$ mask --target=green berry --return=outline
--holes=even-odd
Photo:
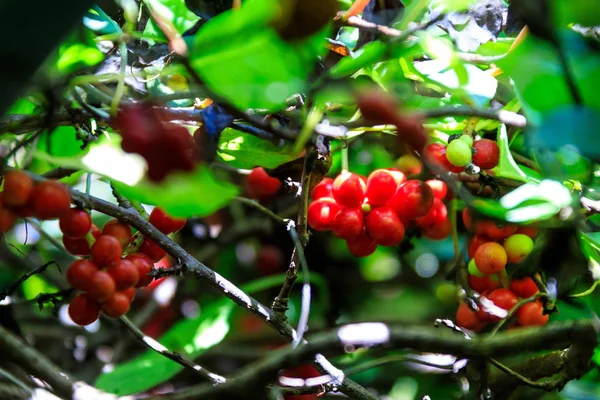
[[[472,156],[471,152],[471,148],[465,141],[461,140],[455,140],[448,144],[446,151],[446,155],[449,162],[453,165],[457,167],[463,167],[470,163]]]
[[[468,135],[461,135],[459,138],[459,140],[461,140],[468,144],[470,146],[472,146],[474,141],[472,137]]]
[[[507,238],[504,244],[505,249],[507,254],[508,262],[512,264],[517,264],[523,262],[531,252],[533,250],[534,244],[533,240],[529,236],[522,234],[515,234]]]
[[[483,277],[487,275],[483,273],[478,269],[474,259],[471,259],[468,265],[468,270],[469,274],[475,276],[479,277]]]

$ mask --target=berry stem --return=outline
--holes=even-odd
[[[499,321],[490,333],[490,337],[491,336],[495,335],[507,322],[511,320],[516,313],[519,308],[525,304],[530,303],[535,301],[541,297],[548,297],[546,293],[536,293],[536,294],[526,299],[522,299],[508,312],[507,316]]]
[[[347,144],[341,148],[341,154],[342,172],[350,171],[349,170],[349,145]]]

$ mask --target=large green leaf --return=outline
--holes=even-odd
[[[202,308],[201,314],[197,317],[180,321],[160,338],[159,342],[170,350],[183,355],[193,360],[209,348],[223,340],[230,328],[229,320],[234,304],[227,298]],[[153,387],[171,378],[183,369],[181,365],[152,350],[147,350],[145,353],[125,363],[119,365],[110,372],[100,375],[94,385],[102,390],[121,395],[126,395],[140,392]]]
[[[182,33],[186,30],[192,27],[199,18],[192,12],[187,7],[184,0],[146,0],[149,6],[164,19],[171,22],[178,32]],[[167,41],[161,30],[151,18],[146,25],[144,32],[144,38],[157,41]]]
[[[522,170],[519,167],[513,158],[509,148],[509,143],[506,126],[503,123],[498,129],[497,141],[500,151],[500,156],[498,165],[493,170],[495,176],[516,180],[522,182],[537,181],[537,179],[529,176]]]
[[[283,41],[269,25],[271,20],[276,16],[280,6],[279,2],[272,0],[247,0],[239,10],[227,11],[213,18],[198,31],[190,51],[190,57],[193,67],[211,89],[242,109],[254,108],[279,109],[285,107],[285,100],[305,88],[307,76],[312,70],[317,57],[326,51],[324,40],[329,29],[323,29],[318,33],[301,41],[290,43]]]

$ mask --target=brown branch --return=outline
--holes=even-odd
[[[383,25],[376,24],[357,17],[356,16],[352,16],[342,23],[346,26],[357,28],[364,31],[383,34],[384,35],[392,37],[398,37],[402,35],[402,31]]]

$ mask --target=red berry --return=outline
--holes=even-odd
[[[493,291],[486,296],[492,302],[498,307],[508,311],[512,309],[519,301],[518,297],[510,290],[502,288]],[[493,321],[499,320],[498,316],[493,315],[489,315]]]
[[[358,106],[364,118],[374,123],[381,124],[395,124],[396,120],[398,119],[400,106],[396,98],[384,92],[383,92],[373,90],[358,94],[357,99]]]
[[[422,217],[426,215],[432,207],[434,197],[432,189],[424,182],[417,180],[409,180],[400,186],[394,196],[388,201],[387,205],[395,209],[401,219],[413,219]]]
[[[486,220],[482,220],[474,222],[475,230],[476,234],[483,234],[489,237],[494,240],[502,240],[507,238],[515,233],[517,229],[517,226],[512,224],[507,223],[499,227],[494,221]]]
[[[80,294],[72,299],[69,305],[68,310],[69,315],[73,322],[82,326],[89,325],[98,319],[100,310],[100,305],[86,294]]]
[[[282,252],[278,247],[268,244],[264,244],[260,249],[257,256],[256,263],[257,268],[261,275],[271,275],[284,270],[285,265],[285,261],[284,256]]]
[[[528,298],[534,295],[539,291],[538,287],[535,282],[531,277],[527,277],[520,279],[513,279],[510,284],[510,289],[518,296],[522,298]]]
[[[339,211],[333,221],[332,231],[336,237],[348,240],[350,239],[354,239],[361,235],[364,229],[364,220],[362,208],[346,208]]]
[[[343,207],[360,207],[363,203],[366,191],[366,185],[359,175],[348,172],[343,172],[333,181],[333,195],[336,202]]]
[[[9,171],[4,178],[3,202],[8,206],[15,207],[26,205],[30,199],[34,189],[35,184],[31,177],[27,173],[20,171]]]
[[[121,259],[122,249],[120,242],[115,237],[107,235],[100,235],[91,247],[91,259],[100,267],[104,267],[116,262]]]
[[[166,255],[166,251],[164,250],[153,241],[149,239],[145,238],[144,241],[140,247],[139,252],[145,254],[153,262],[157,262],[161,260]]]
[[[431,227],[423,230],[422,235],[432,240],[441,240],[447,238],[451,234],[452,230],[452,225],[450,219],[446,219]]]
[[[315,378],[322,375],[311,365],[307,364],[292,368],[281,371],[281,375],[287,377],[304,379]],[[318,394],[306,394],[304,395],[284,395],[283,398],[285,400],[318,400]]]
[[[80,259],[73,262],[68,269],[66,273],[66,278],[71,287],[80,290],[85,291],[89,290],[92,279],[95,273],[99,271],[98,267],[94,263],[88,259]]]
[[[127,224],[114,219],[107,222],[104,226],[102,230],[102,234],[114,237],[118,240],[122,248],[125,248],[130,242],[132,238],[132,232],[131,227]]]
[[[385,204],[395,193],[398,186],[398,182],[392,171],[382,169],[373,171],[369,176],[367,180],[366,195],[368,202],[371,206],[380,206]]]
[[[134,265],[138,271],[139,279],[135,287],[145,287],[149,285],[152,281],[153,277],[147,275],[152,271],[153,266],[153,262],[149,257],[142,253],[134,253],[129,255],[124,259],[131,261]]]
[[[424,216],[420,218],[415,219],[415,223],[422,229],[429,229],[443,222],[448,218],[448,214],[447,209],[444,203],[439,199],[435,198],[432,206],[429,212]]]
[[[4,193],[0,191],[0,233],[6,233],[11,229],[15,222],[17,217],[11,210],[7,209],[4,203],[3,197]]]
[[[471,310],[467,304],[462,303],[457,310],[456,315],[456,324],[460,327],[477,332],[481,330],[485,327],[486,322],[478,318],[477,312]]]
[[[445,198],[448,192],[448,190],[447,186],[445,182],[437,179],[431,179],[433,180],[428,180],[425,182],[432,190],[435,198],[443,201]]]
[[[105,301],[112,297],[116,291],[116,285],[114,280],[107,272],[101,271],[97,271],[92,277],[90,281],[89,286],[88,295],[93,299],[99,302]]]
[[[90,254],[90,247],[88,241],[84,238],[73,238],[63,235],[63,243],[66,249],[70,254],[78,256],[86,256]],[[95,239],[99,237],[101,233],[100,229],[94,224],[92,224],[91,231],[92,234]]]
[[[333,179],[326,177],[313,188],[311,192],[311,196],[313,201],[321,198],[328,197],[333,198]]]
[[[396,181],[398,187],[402,184],[407,180],[406,176],[400,169],[396,168],[387,168],[387,172],[388,170],[392,175]]]
[[[130,304],[133,301],[135,297],[135,289],[134,287],[130,287],[128,288],[123,290],[117,293],[121,293],[124,294],[128,299]]]
[[[490,276],[479,277],[472,275],[468,275],[468,283],[471,288],[476,291],[480,293],[485,293],[483,292],[491,291],[499,287],[499,283],[491,279]]]
[[[426,162],[430,164],[434,164],[438,168],[442,168],[449,171],[453,169],[454,167],[449,161],[446,156],[446,145],[439,143],[432,143],[425,147],[423,154],[423,157]]]
[[[307,212],[307,220],[309,225],[314,229],[318,231],[326,231],[332,229],[334,219],[341,209],[340,205],[332,198],[320,198],[309,205]]]
[[[149,218],[149,222],[153,225],[159,230],[163,233],[167,234],[176,232],[180,230],[185,226],[186,220],[185,218],[182,219],[170,217],[165,211],[157,207],[155,207],[152,211]]]
[[[400,219],[397,214],[392,208],[383,206],[374,209],[367,215],[366,222],[366,226],[370,237],[378,244],[384,246],[394,246],[400,243],[404,237],[404,227]]]
[[[471,240],[469,243],[468,250],[468,256],[473,259],[475,255],[478,248],[482,245],[486,243],[493,242],[493,240],[484,235],[475,235]]]
[[[487,139],[480,139],[482,140],[475,141],[472,146],[475,151],[475,153],[472,158],[472,163],[477,166],[484,170],[491,169],[497,166],[499,162],[499,149],[498,145],[494,141]]]
[[[502,271],[506,267],[507,261],[507,255],[503,246],[494,242],[489,242],[480,246],[476,252],[474,257],[476,265],[481,272],[488,275]]]
[[[70,204],[71,202],[70,195],[66,187],[61,183],[54,181],[43,181],[36,186],[31,196],[31,203],[35,216],[41,220],[46,220],[58,218],[70,209]]]
[[[519,325],[524,326],[538,326],[545,325],[549,319],[549,315],[544,315],[544,309],[542,303],[538,301],[533,302],[522,305],[517,312]]]
[[[111,298],[102,303],[102,312],[109,317],[116,318],[126,314],[129,309],[130,303],[129,297],[124,293],[120,292],[116,292]]]
[[[473,220],[472,218],[471,211],[469,207],[465,207],[462,212],[462,219],[464,226],[465,224],[466,229],[473,233],[474,230]]]
[[[279,190],[281,183],[279,179],[269,176],[262,166],[253,169],[247,178],[248,189],[250,197],[261,199],[266,199],[276,194]]]
[[[516,233],[523,234],[530,237],[530,238],[535,239],[538,233],[538,228],[531,226],[521,226],[517,228]]]
[[[90,231],[92,223],[90,215],[84,210],[76,208],[72,208],[60,216],[59,222],[59,226],[64,235],[74,238],[82,238]]]
[[[345,241],[346,242],[349,252],[353,255],[357,257],[364,257],[374,253],[377,247],[377,243],[369,236],[364,234],[355,239]]]
[[[134,287],[138,282],[139,278],[139,274],[137,269],[135,265],[130,261],[126,259],[120,259],[114,264],[108,267],[105,271],[114,279],[117,291],[126,289],[130,287]]]

